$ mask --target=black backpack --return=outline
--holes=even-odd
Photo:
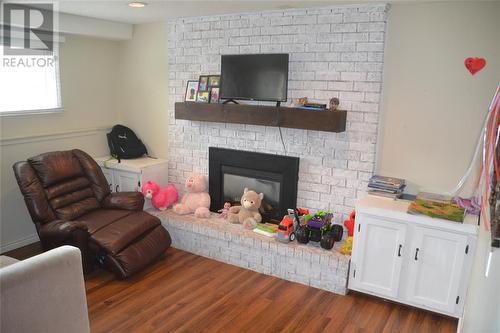
[[[121,158],[126,159],[131,159],[141,157],[144,155],[147,155],[147,149],[143,143],[131,129],[125,126],[121,125],[115,125],[107,136],[108,143],[111,155],[117,158],[120,163]]]

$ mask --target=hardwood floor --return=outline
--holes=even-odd
[[[87,301],[92,332],[275,332],[455,332],[457,324],[455,319],[356,293],[343,296],[247,270],[171,248],[161,259],[142,272],[125,281],[116,280],[110,273],[99,270],[86,278]],[[35,244],[7,253],[21,260],[40,252],[40,246]]]

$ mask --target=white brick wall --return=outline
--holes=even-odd
[[[169,57],[170,71],[169,106],[170,124],[169,128],[170,150],[169,177],[182,188],[184,178],[193,170],[208,174],[208,147],[212,146],[263,152],[300,157],[298,205],[316,209],[329,209],[336,213],[336,220],[341,220],[351,211],[355,198],[365,195],[367,180],[374,170],[382,77],[385,29],[388,6],[384,5],[353,5],[311,9],[298,9],[177,19],[169,22]],[[326,103],[332,97],[340,97],[342,109],[348,110],[347,129],[345,133],[332,133],[295,129],[282,129],[286,150],[285,154],[280,140],[278,128],[261,126],[196,122],[174,119],[174,102],[183,101],[187,79],[196,79],[203,74],[220,74],[220,54],[277,53],[290,53],[290,66],[288,99],[309,96],[312,101]]]

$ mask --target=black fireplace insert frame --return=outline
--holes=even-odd
[[[230,149],[213,147],[209,147],[209,192],[211,196],[211,203],[210,210],[216,212],[224,205],[223,190],[223,171],[241,169],[241,173],[230,172],[230,173],[239,175],[271,180],[266,174],[273,173],[279,175],[282,180],[280,183],[280,195],[278,211],[280,216],[286,215],[288,208],[295,208],[297,204],[298,172],[299,170],[299,158],[286,156]],[[265,222],[280,222],[275,220]]]

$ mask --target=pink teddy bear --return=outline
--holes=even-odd
[[[186,179],[185,186],[187,193],[184,194],[180,203],[174,205],[173,210],[176,214],[184,215],[192,213],[199,218],[208,218],[210,215],[209,206],[210,208],[210,196],[207,191],[207,181],[205,176],[195,173],[193,173]]]
[[[165,188],[161,189],[159,185],[152,181],[148,181],[141,187],[141,191],[145,198],[151,199],[152,205],[156,208],[163,211],[164,210],[178,201],[178,192],[176,187],[174,184],[170,184]]]

